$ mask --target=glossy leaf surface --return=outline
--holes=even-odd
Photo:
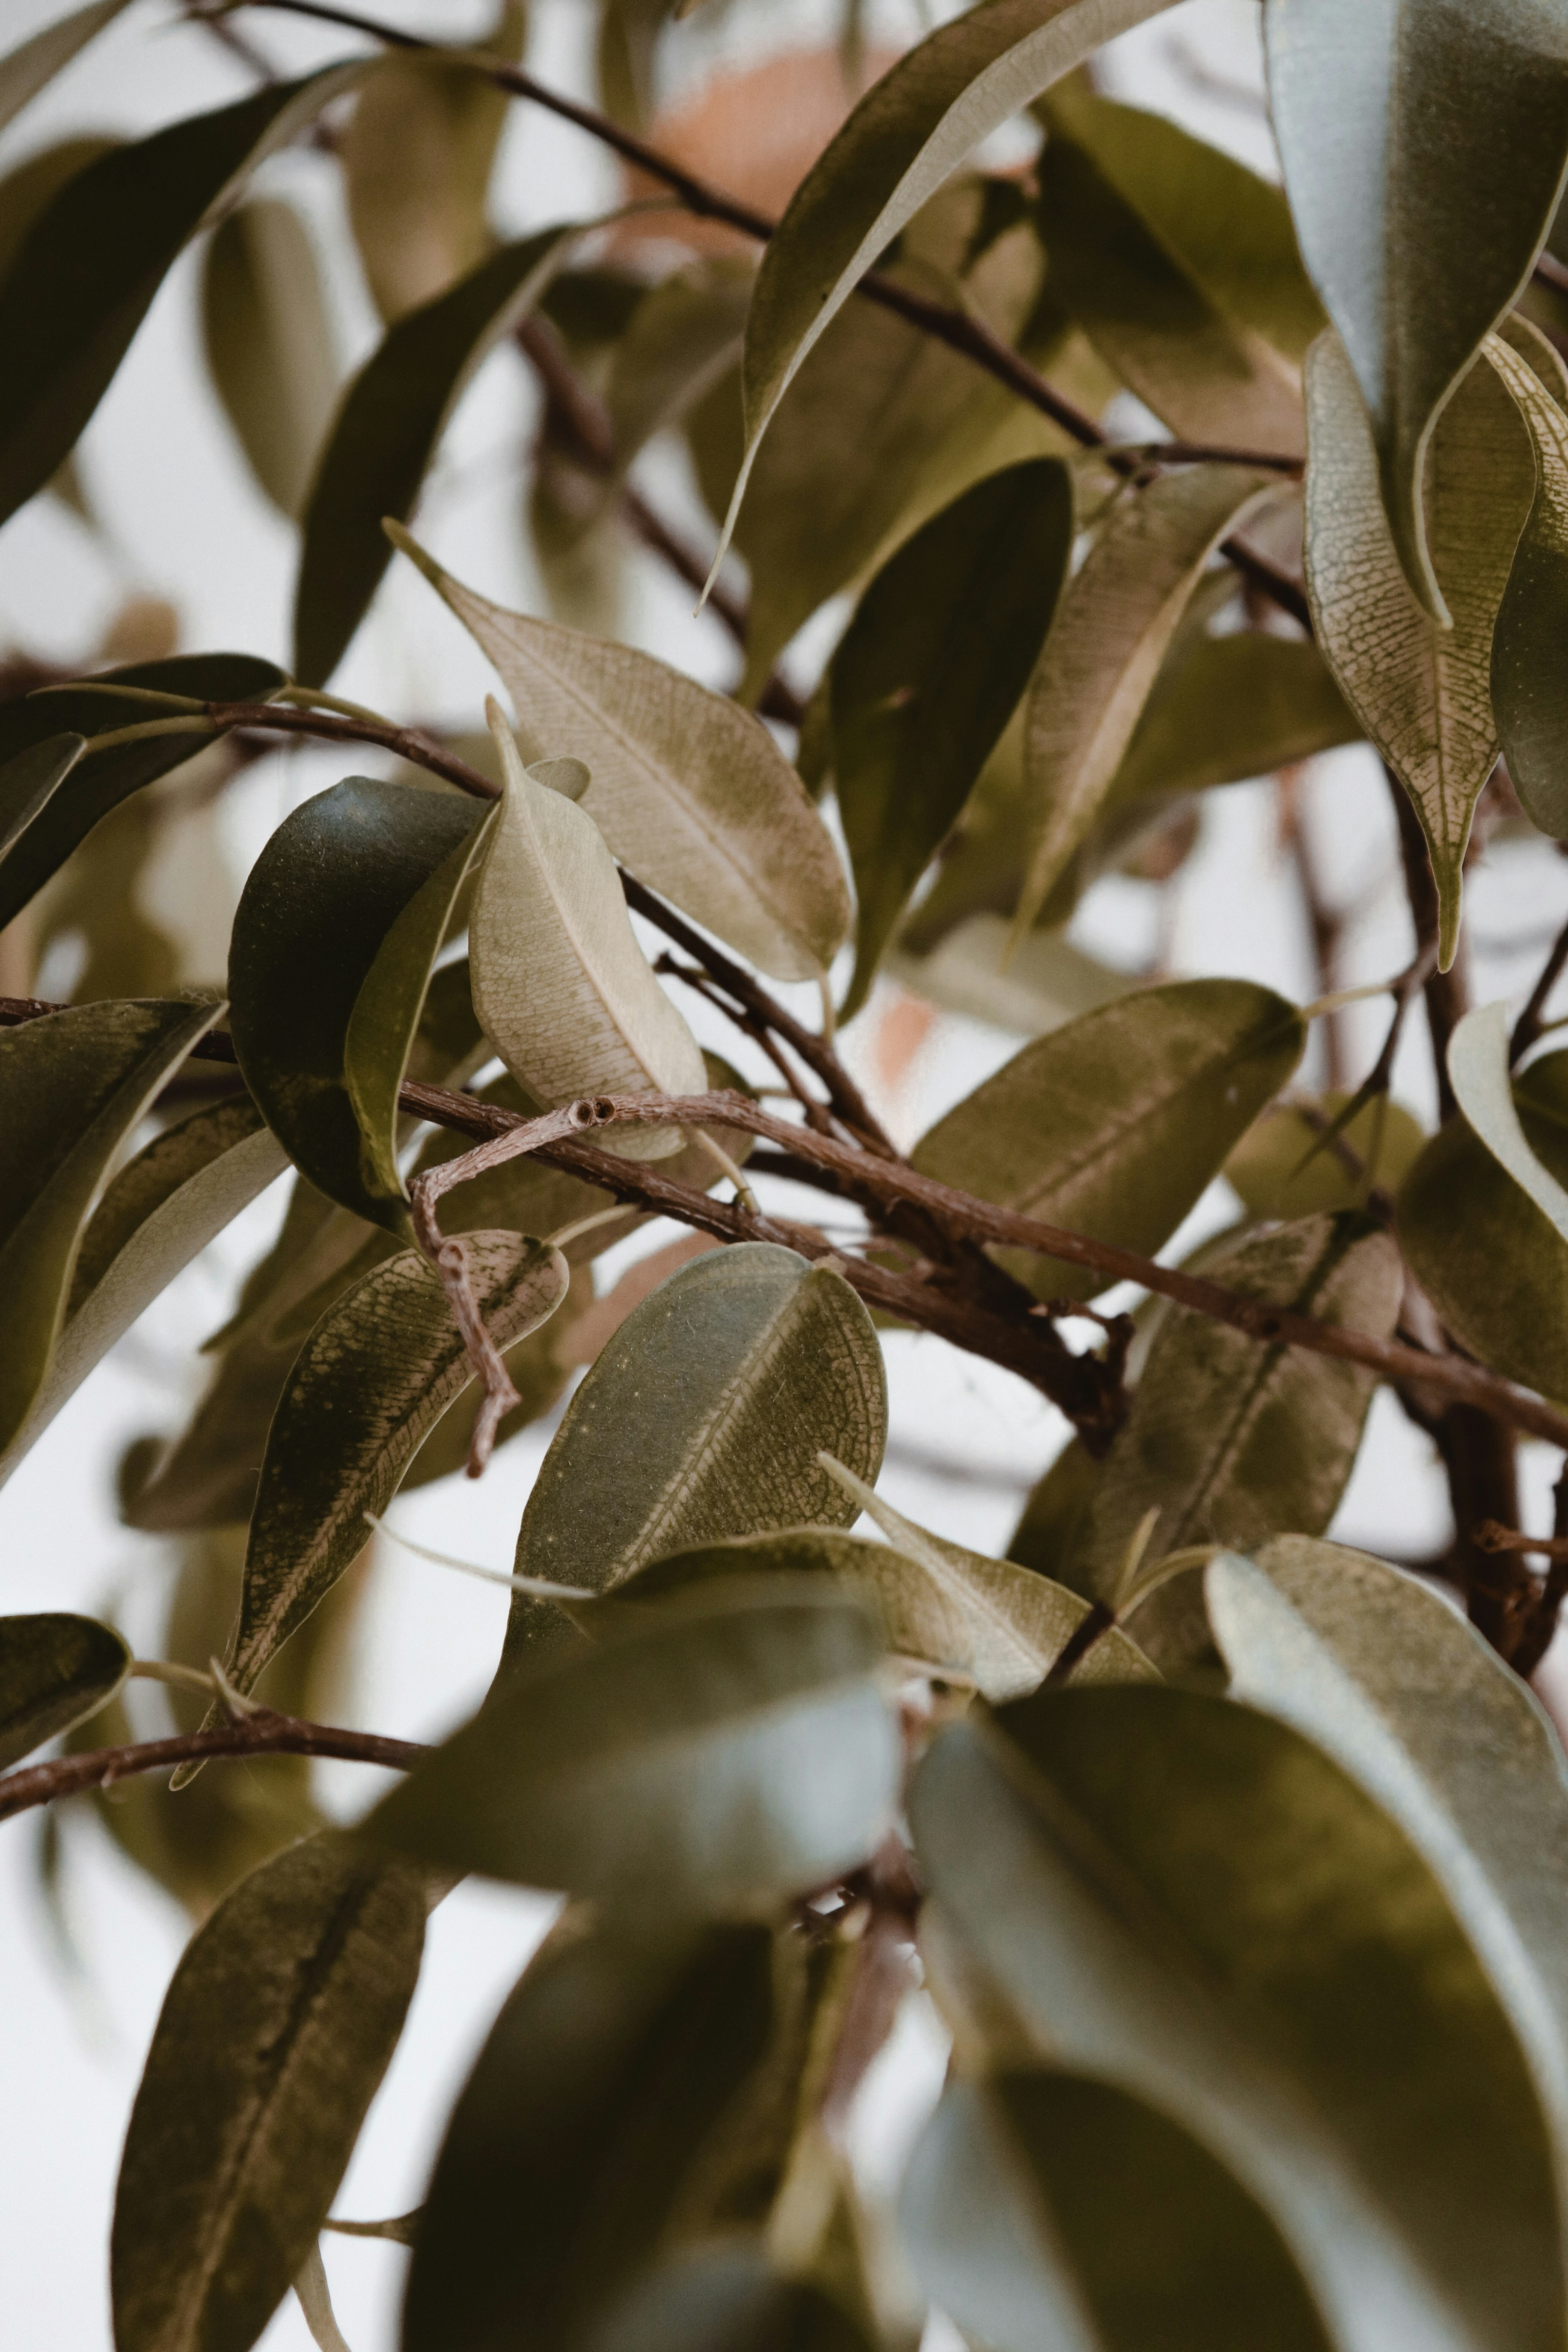
[[[127,1644],[110,1628],[85,1616],[45,1612],[37,1614],[0,1616],[0,1769],[7,1769],[37,1748],[98,1711],[119,1689],[131,1662]]]

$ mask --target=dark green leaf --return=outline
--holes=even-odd
[[[0,181],[0,280],[34,221],[71,177],[110,151],[118,142],[105,136],[82,135],[65,139],[27,157]]]
[[[446,292],[398,320],[348,388],[309,497],[295,607],[293,661],[299,677],[323,686],[347,650],[392,557],[382,519],[409,520],[443,431],[463,391],[489,352],[534,305],[579,231],[559,226],[502,247]]]
[[[395,2048],[418,1972],[426,1905],[420,1874],[330,1832],[287,1851],[237,1886],[193,1940],[171,1980],[132,2116],[116,2195],[111,2260],[116,2352],[247,2352],[300,2270],[327,2213],[374,2093]]]
[[[42,741],[13,755],[0,770],[0,860],[38,817],[53,793],[74,767],[87,746],[84,736],[69,732],[47,736]]]
[[[93,1619],[63,1612],[0,1617],[0,1769],[7,1769],[37,1747],[97,1712],[118,1692],[130,1663],[130,1650],[119,1635]]]
[[[855,2320],[819,2285],[770,2267],[762,2243],[735,2237],[668,2261],[648,2273],[596,2327],[591,2339],[592,2352],[870,2352],[870,2341]]]
[[[918,1771],[910,1804],[921,1873],[949,1933],[992,1985],[998,2016],[1016,2043],[1142,2096],[1222,2160],[1286,2238],[1339,2352],[1516,2352],[1555,2346],[1563,2322],[1563,2256],[1548,2136],[1521,2048],[1431,1870],[1403,1832],[1345,1773],[1295,1730],[1229,1701],[1152,1686],[1043,1694],[943,1734]]]
[[[842,1016],[859,1009],[910,891],[955,821],[1026,683],[1054,612],[1073,545],[1071,479],[1061,461],[1047,458],[1005,469],[975,485],[907,541],[871,583],[832,662],[831,707],[835,781],[858,900],[858,960]]]
[[[397,1097],[434,960],[483,834],[483,808],[466,797],[352,777],[304,803],[274,833],[248,877],[235,919],[230,953],[231,1027],[246,1082],[295,1163],[327,1196],[395,1234],[407,1232],[406,1200],[396,1166]]]
[[[215,232],[205,256],[202,284],[203,328],[208,369],[253,473],[266,495],[291,520],[300,513],[337,401],[339,382],[334,331],[312,239],[299,212],[280,200],[253,200],[226,215]]]
[[[709,1589],[647,1606],[606,1608],[594,1619],[595,1637],[510,1677],[368,1818],[363,1832],[431,1864],[582,1895],[638,1920],[673,1915],[754,1916],[865,1863],[887,1831],[898,1796],[899,1745],[895,1721],[874,1677],[879,1649],[869,1620],[857,1603],[806,1577]]]
[[[1080,1016],[1026,1048],[945,1117],[916,1147],[913,1162],[922,1173],[1005,1207],[1149,1255],[1160,1248],[1192,1208],[1232,1148],[1293,1072],[1305,1043],[1305,1026],[1295,1006],[1253,983],[1216,978],[1142,990]],[[1092,1272],[1021,1251],[1006,1251],[1001,1260],[1041,1298],[1090,1297],[1106,1284]]]
[[[936,2303],[988,2352],[1032,2352],[1046,2340],[1089,2352],[1332,2352],[1329,2338],[1278,2227],[1205,2145],[1164,2113],[1116,2084],[1061,2069],[1002,2072],[984,2081],[951,2083],[913,2155],[900,2208],[910,2259]]]

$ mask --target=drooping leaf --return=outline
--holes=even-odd
[[[39,30],[0,60],[0,129],[16,117],[127,5],[127,0],[89,0],[89,5]]]
[[[1136,992],[1069,1022],[1022,1051],[940,1121],[917,1145],[912,1161],[923,1174],[1002,1206],[1149,1255],[1160,1248],[1192,1208],[1230,1150],[1293,1072],[1305,1044],[1305,1024],[1295,1006],[1250,982],[1217,979],[1177,982]],[[1106,1285],[1094,1272],[1019,1250],[1006,1250],[1000,1259],[1041,1298],[1090,1297]]]
[[[349,646],[392,557],[383,519],[408,520],[446,426],[468,383],[490,352],[533,308],[581,231],[569,224],[502,246],[447,291],[397,320],[346,390],[310,491],[295,602],[293,661],[297,675],[306,682],[325,685]]]
[[[1552,0],[1503,7],[1431,0],[1367,12],[1354,0],[1268,0],[1265,16],[1271,113],[1304,263],[1341,337],[1369,416],[1382,495],[1399,565],[1420,604],[1438,622],[1463,577],[1446,579],[1425,500],[1424,471],[1434,422],[1528,276],[1557,206],[1567,157],[1568,46]]]
[[[510,1678],[367,1818],[361,1832],[431,1864],[580,1895],[640,1921],[674,1916],[753,1916],[866,1863],[888,1830],[898,1796],[899,1743],[894,1717],[874,1678],[879,1648],[869,1618],[850,1598],[798,1577],[770,1585],[715,1588],[625,1613],[625,1621]]]
[[[1398,1821],[1437,1876],[1511,2016],[1560,2137],[1568,2108],[1568,1956],[1562,1927],[1568,1912],[1568,1773],[1557,1738],[1526,1685],[1468,1622],[1424,1583],[1363,1553],[1292,1535],[1265,1545],[1256,1564],[1221,1553],[1205,1572],[1211,1622],[1237,1696],[1290,1723],[1334,1758]]]
[[[1003,470],[974,486],[902,545],[869,586],[830,666],[835,784],[856,883],[858,909],[857,964],[841,1017],[848,1017],[865,1001],[886,944],[913,887],[953,824],[1022,693],[1049,625],[1072,551],[1073,506],[1070,478],[1061,461],[1047,458]]]
[[[1500,1002],[1470,1011],[1458,1024],[1450,1038],[1447,1058],[1457,1105],[1473,1131],[1564,1241],[1568,1243],[1568,1191],[1531,1147],[1517,1109],[1510,1080],[1507,1005]]]
[[[1282,2352],[1331,2352],[1331,2342],[1277,2225],[1196,2135],[1123,2086],[1061,2068],[1003,2071],[984,2081],[951,2083],[914,2151],[900,2204],[910,2257],[936,2303],[989,2352],[1030,2352],[1044,2340],[1089,2352],[1249,2352],[1264,2342]]]
[[[98,405],[168,270],[189,237],[268,153],[289,142],[363,68],[354,64],[272,87],[226,108],[191,118],[108,153],[72,178],[34,225],[0,286],[0,348],[27,352],[27,365],[8,370],[0,389],[0,520],[9,516],[53,476]]]
[[[796,372],[866,271],[983,139],[1114,35],[1156,12],[1163,0],[984,0],[984,4],[933,31],[873,87],[803,181],[765,251],[747,329],[743,375],[746,453],[731,504],[731,527],[744,490],[751,457]]]
[[[742,1244],[698,1258],[676,1273],[620,1327],[574,1395],[531,1490],[518,1538],[516,1572],[595,1591],[612,1589],[637,1566],[673,1550],[797,1525],[845,1526],[859,1508],[816,1463],[826,1447],[869,1484],[879,1469],[887,1429],[886,1381],[879,1344],[864,1307],[843,1276],[769,1244]],[[519,1595],[513,1601],[503,1664],[519,1656],[547,1609]]]
[[[1485,1364],[1552,1397],[1568,1397],[1568,1250],[1557,1225],[1464,1118],[1455,1118],[1430,1140],[1406,1177],[1396,1203],[1400,1244],[1413,1272],[1453,1335]],[[1536,1060],[1514,1083],[1515,1104],[1531,1155],[1545,1174],[1568,1186],[1568,1055],[1558,1052]]]
[[[86,1616],[47,1612],[0,1617],[0,1770],[10,1767],[38,1747],[92,1715],[116,1695],[130,1665],[130,1651],[121,1638],[108,1626]]]
[[[1561,2328],[1563,2259],[1546,2127],[1514,2032],[1430,1869],[1402,1832],[1345,1773],[1295,1730],[1229,1701],[1155,1686],[1043,1694],[942,1734],[918,1771],[910,1802],[921,1872],[948,1930],[984,1973],[1017,2038],[1046,2057],[1139,2095],[1203,2143],[1266,2212],[1289,2245],[1331,2341],[1344,2352],[1372,2352],[1395,2340],[1414,2352],[1545,2352]]]
[[[1103,804],[1188,602],[1216,547],[1268,491],[1268,478],[1241,467],[1215,464],[1167,474],[1142,490],[1124,492],[1067,589],[1030,688],[1025,726],[1026,838],[1022,849],[1025,877],[1015,920],[1016,937],[1026,931]]]
[[[305,803],[273,833],[247,882],[235,919],[230,950],[231,1028],[246,1083],[297,1166],[330,1198],[397,1234],[407,1233],[406,1198],[396,1164],[397,1098],[434,962],[460,890],[487,838],[483,806],[466,797],[352,777]]]
[[[1494,367],[1514,399],[1530,433],[1535,466],[1535,492],[1498,611],[1491,646],[1490,688],[1499,732],[1511,781],[1528,814],[1544,832],[1560,838],[1568,833],[1568,778],[1562,748],[1564,719],[1559,665],[1554,656],[1568,573],[1568,419],[1536,369],[1499,336],[1487,346]]]
[[[501,2010],[454,2109],[428,2189],[409,2278],[403,2339],[407,2352],[504,2341],[522,2310],[538,2352],[581,2343],[656,2258],[668,2236],[701,2224],[692,2195],[766,2053],[774,2003],[772,1937],[760,1927],[726,1927],[655,1937],[614,1920],[595,1926],[569,1916],[531,1964]]]
[[[6,1109],[0,1129],[0,1293],[7,1301],[6,1345],[0,1361],[0,1453],[25,1423],[47,1374],[63,1321],[82,1232],[115,1158],[160,1088],[222,1009],[217,1005],[131,1002],[80,1006],[0,1032],[0,1093]]]
[[[1368,1102],[1342,1130],[1337,1143],[1322,1143],[1328,1129],[1353,1098],[1342,1090],[1330,1090],[1315,1101],[1297,1099],[1270,1107],[1257,1120],[1226,1159],[1223,1172],[1253,1217],[1285,1220],[1362,1206],[1368,1184],[1396,1192],[1424,1148],[1426,1137],[1410,1111],[1383,1097]]]
[[[161,1135],[114,1177],[82,1234],[66,1303],[65,1319],[51,1361],[20,1429],[0,1454],[2,1484],[89,1373],[181,1269],[284,1171],[287,1160],[248,1098],[230,1098],[202,1109]]]
[[[591,772],[583,807],[626,866],[777,978],[812,978],[830,961],[848,926],[848,904],[843,872],[830,838],[795,775],[761,723],[735,704],[646,654],[497,607],[455,580],[402,533],[395,541],[419,567],[493,662],[513,700],[525,743],[536,760],[561,755],[582,760]]]
[[[254,476],[266,495],[290,520],[299,517],[337,403],[340,381],[334,331],[311,236],[297,209],[278,199],[260,199],[243,204],[220,221],[205,254],[202,287],[204,340],[208,369]]]
[[[1215,636],[1201,635],[1157,681],[1107,795],[1112,808],[1149,793],[1192,792],[1265,775],[1363,736],[1363,727],[1349,708],[1316,645],[1240,629]]]
[[[1130,1544],[1146,1512],[1159,1510],[1152,1558],[1210,1542],[1248,1550],[1283,1528],[1320,1535],[1329,1524],[1352,1467],[1376,1375],[1359,1364],[1258,1339],[1179,1309],[1161,1322],[1129,1414],[1111,1447],[1076,1547],[1067,1580],[1116,1606]],[[1385,1233],[1363,1230],[1358,1219],[1319,1216],[1284,1225],[1205,1260],[1206,1276],[1249,1297],[1385,1339],[1398,1312],[1403,1277],[1396,1250]],[[1208,1652],[1200,1597],[1188,1579],[1168,1585],[1136,1610],[1128,1628],[1157,1663]]]
[[[1424,613],[1408,583],[1381,504],[1374,446],[1356,383],[1342,346],[1326,334],[1308,361],[1309,457],[1305,541],[1307,586],[1320,644],[1344,695],[1409,794],[1426,836],[1441,904],[1441,960],[1450,963],[1457,945],[1462,867],[1474,805],[1495,762],[1499,744],[1489,687],[1494,624],[1534,487],[1528,436],[1499,372],[1502,346],[1490,343],[1447,404],[1431,443],[1425,505],[1429,557],[1447,598],[1453,626],[1441,628]]]
[[[131,2119],[116,2197],[111,2254],[115,2341],[120,2352],[242,2352],[257,2339],[314,2242],[399,2033],[418,1972],[424,1937],[426,1893],[418,1872],[330,1832],[284,1852],[236,1888],[188,1946],[168,1990]]]

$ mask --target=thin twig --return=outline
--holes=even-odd
[[[1568,923],[1564,924],[1557,936],[1538,979],[1512,1032],[1510,1047],[1510,1066],[1516,1066],[1543,1031],[1546,1004],[1568,959]]]
[[[57,1799],[111,1786],[120,1780],[152,1770],[208,1758],[257,1756],[269,1753],[327,1757],[409,1770],[428,1750],[416,1743],[303,1721],[262,1709],[242,1721],[153,1741],[84,1752],[0,1776],[0,1820]]]

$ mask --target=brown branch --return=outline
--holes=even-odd
[[[1437,1086],[1439,1119],[1446,1122],[1457,1108],[1447,1066],[1447,1044],[1467,1007],[1464,977],[1458,962],[1446,973],[1436,970],[1436,952],[1439,919],[1438,895],[1426,841],[1412,801],[1392,769],[1384,763],[1385,779],[1394,802],[1402,862],[1418,952],[1429,950],[1432,961],[1423,982]]]
[[[259,1708],[241,1721],[152,1741],[84,1752],[0,1776],[0,1820],[57,1799],[110,1787],[122,1779],[184,1762],[212,1758],[291,1754],[352,1760],[409,1770],[428,1750],[416,1743],[307,1722]]]
[[[1543,1032],[1546,1004],[1568,959],[1568,924],[1564,924],[1554,942],[1529,999],[1515,1025],[1510,1044],[1510,1066],[1515,1066]]]

